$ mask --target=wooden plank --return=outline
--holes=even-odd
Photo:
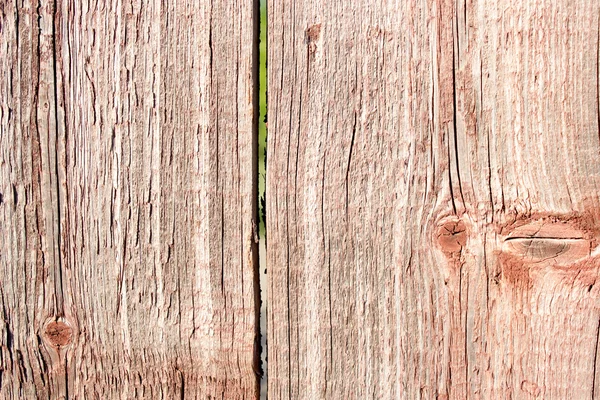
[[[257,24],[258,2],[229,2],[91,1],[64,2],[20,0],[0,3],[0,239],[0,398],[256,398],[258,394],[258,319],[259,301],[256,241],[256,222]]]
[[[276,398],[424,398],[428,399],[503,398],[585,399],[600,395],[597,361],[600,306],[598,285],[600,216],[599,106],[598,102],[600,9],[596,1],[542,0],[511,0],[323,1],[269,1],[269,128],[267,194],[267,223],[269,282],[269,396]]]

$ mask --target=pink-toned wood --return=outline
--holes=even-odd
[[[40,1],[21,0],[0,2],[0,399],[59,399],[258,398],[258,293],[256,247],[256,74],[257,2],[137,1]]]
[[[598,238],[600,234],[599,52],[600,8],[596,0],[418,0],[298,1],[269,1],[269,127],[267,193],[267,224],[269,285],[269,394],[271,398],[314,399],[394,398],[413,399],[589,399],[599,396],[598,348],[600,305]]]

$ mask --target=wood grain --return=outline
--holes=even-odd
[[[256,245],[257,2],[66,1],[62,2],[20,0],[0,3],[0,387],[0,398],[103,398],[256,398],[258,394],[258,293]]]
[[[476,398],[586,399],[600,396],[598,349],[600,310],[598,239],[600,232],[599,56],[600,8],[595,0],[528,0],[304,1],[269,1],[269,126],[267,192],[267,223],[269,283],[269,397],[278,399],[355,398],[455,399]]]

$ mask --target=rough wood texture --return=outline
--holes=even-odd
[[[155,1],[42,1],[17,0],[0,4],[0,398],[99,398],[103,399],[254,398],[258,395],[257,367],[258,291],[256,253],[256,74],[257,2]]]
[[[598,71],[600,6],[596,0],[520,0],[310,1],[269,1],[269,127],[267,193],[267,224],[269,283],[269,396],[278,399],[358,398],[489,399],[587,399],[600,396],[600,370],[597,366],[600,311],[599,286],[600,185]]]

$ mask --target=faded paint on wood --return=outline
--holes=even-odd
[[[258,393],[257,368],[258,291],[256,252],[256,21],[258,9],[256,2],[230,2],[90,1],[65,2],[17,0],[0,5],[0,398],[256,398]]]
[[[600,312],[599,287],[600,184],[598,74],[600,8],[596,0],[540,0],[314,1],[269,1],[269,127],[267,193],[267,224],[269,283],[269,395],[273,398],[311,399],[376,398],[437,399],[496,398],[585,399],[600,396],[600,374],[597,363]]]

